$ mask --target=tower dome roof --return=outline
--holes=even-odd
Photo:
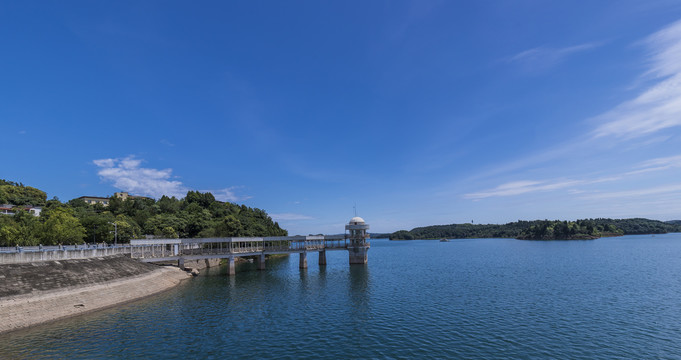
[[[352,224],[364,224],[365,222],[363,218],[356,216],[351,219],[349,223]]]

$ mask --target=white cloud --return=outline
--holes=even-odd
[[[657,77],[658,81],[641,93],[635,98],[624,102],[607,112],[595,118],[601,125],[596,128],[593,133],[594,137],[614,136],[624,138],[633,138],[654,133],[672,127],[681,126],[681,59],[681,20],[648,37],[643,43],[649,48],[649,69],[644,75]]]
[[[142,161],[130,156],[122,159],[114,158],[94,160],[93,163],[100,168],[97,173],[102,180],[113,183],[113,186],[121,190],[136,194],[159,198],[164,195],[171,196],[175,196],[179,198],[184,197],[189,189],[180,182],[170,180],[173,169],[164,169],[162,170],[140,167]]]
[[[641,76],[653,81],[646,87],[640,89],[636,95],[594,118],[597,125],[577,142],[571,141],[516,162],[499,166],[479,177],[495,176],[551,160],[558,165],[561,160],[582,156],[597,165],[609,156],[615,156],[619,161],[623,151],[622,144],[628,145],[625,149],[631,153],[635,148],[659,144],[670,145],[670,140],[675,138],[672,128],[681,126],[681,20],[649,36],[642,42],[648,49],[648,66]],[[562,168],[582,175],[576,180],[556,179],[552,180],[508,182],[493,188],[465,194],[464,198],[476,200],[492,197],[509,196],[562,189],[569,194],[590,193],[604,199],[645,195],[664,194],[676,191],[676,185],[662,186],[616,192],[597,192],[585,190],[587,185],[625,180],[639,181],[635,177],[646,173],[672,171],[681,168],[681,155],[661,157],[642,162],[618,173],[602,176],[608,165],[603,165],[596,170],[596,175],[590,177],[583,172],[589,168],[571,168],[569,164]],[[553,54],[542,48],[532,49],[515,55],[509,61],[517,62],[538,60],[542,57],[555,58],[588,49],[590,44],[567,48]]]
[[[678,75],[681,71],[681,62],[678,60],[681,59],[681,21],[677,21],[647,38],[646,43],[650,46],[652,57],[652,64],[650,72],[659,77]]]
[[[164,145],[171,147],[175,146],[175,144],[166,139],[161,139],[159,142]]]
[[[500,185],[492,189],[474,193],[465,194],[464,198],[476,200],[491,197],[512,196],[536,192],[543,192],[559,190],[569,188],[568,193],[575,194],[586,192],[584,190],[572,187],[609,182],[621,180],[624,175],[614,175],[612,176],[580,180],[572,179],[559,179],[540,181],[523,181],[511,182]]]
[[[140,167],[143,161],[132,156],[122,158],[113,158],[93,160],[93,162],[99,169],[97,173],[103,181],[111,182],[114,187],[132,194],[148,196],[155,198],[159,198],[164,195],[182,198],[186,195],[187,191],[192,190],[181,182],[176,180],[170,180],[172,177],[172,169],[160,169],[146,168]],[[203,192],[212,192],[216,199],[223,201],[234,201],[244,200],[250,197],[238,196],[234,193],[235,186],[217,190],[203,190]]]
[[[201,190],[201,192],[208,192],[212,193],[217,200],[224,201],[234,202],[241,201],[251,198],[250,196],[242,196],[236,195],[235,190],[239,187],[229,187],[224,189],[212,190]]]
[[[681,168],[681,154],[676,156],[664,157],[652,159],[641,163],[637,166],[638,169],[625,174],[629,175],[659,171],[671,169],[676,168]]]
[[[556,190],[578,185],[586,183],[584,181],[576,180],[563,180],[561,181],[550,182],[542,181],[521,181],[506,183],[489,190],[486,190],[481,192],[465,194],[463,198],[474,199],[480,199],[498,196],[511,196],[540,191],[549,191]]]
[[[93,162],[96,166],[106,168],[114,167],[117,160],[115,159],[101,159],[97,160],[94,160]]]
[[[614,198],[618,199],[622,198],[637,197],[664,194],[673,193],[677,193],[681,192],[681,184],[670,184],[668,185],[646,188],[629,190],[623,191],[604,193],[597,194],[593,194],[589,195],[589,199],[607,199]]]
[[[571,187],[575,187],[623,180],[634,175],[652,172],[681,168],[681,155],[650,159],[633,166],[634,170],[622,173],[604,177],[577,180],[569,179],[565,179],[542,181],[522,181],[510,182],[503,184],[491,189],[478,192],[465,194],[464,198],[476,200],[490,197],[511,196],[535,192],[539,192],[550,191],[569,188],[568,193],[573,194],[585,193],[585,190]],[[655,194],[663,192],[673,191],[677,188],[674,186],[670,187],[661,187],[650,189],[620,192],[604,193],[595,195],[600,198],[608,198],[615,197],[619,195],[624,196]]]
[[[601,43],[586,43],[578,45],[561,48],[538,47],[523,51],[507,59],[508,62],[515,63],[522,63],[532,66],[533,70],[549,68],[556,65],[566,59],[568,56],[589,50],[601,46]]]
[[[313,220],[314,218],[312,217],[300,214],[290,213],[279,213],[277,214],[269,214],[272,219],[276,221],[285,221],[306,220]]]

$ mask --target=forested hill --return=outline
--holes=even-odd
[[[14,205],[43,205],[43,211],[39,217],[34,216],[21,209],[16,209],[16,215],[0,215],[0,246],[70,244],[88,242],[114,242],[113,223],[117,224],[118,242],[126,242],[131,239],[142,238],[148,234],[169,238],[257,236],[284,236],[288,233],[263,210],[227,202],[216,201],[212,194],[189,191],[184,199],[164,196],[158,200],[146,198],[129,198],[124,200],[114,197],[110,198],[108,207],[86,204],[83,200],[76,199],[63,203],[56,198],[45,201],[45,192],[35,189],[40,192],[23,200],[17,196],[12,197]],[[4,181],[0,188],[7,186],[22,188],[21,184]],[[13,190],[5,193],[15,194],[23,192]],[[42,196],[43,204],[36,201]]]
[[[23,185],[22,183],[18,183],[1,179],[0,180],[0,204],[22,205],[45,206],[47,196],[45,192],[35,188]]]
[[[396,240],[458,238],[517,238],[542,240],[559,239],[587,239],[600,237],[633,234],[658,234],[672,232],[681,232],[681,224],[639,218],[625,219],[610,219],[598,218],[573,221],[543,220],[513,222],[501,225],[493,224],[462,224],[438,225],[415,228],[409,231],[401,230],[391,234],[389,239]]]

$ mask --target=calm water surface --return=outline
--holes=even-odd
[[[505,239],[391,242],[373,239],[367,266],[349,266],[346,252],[327,252],[328,265],[321,269],[316,265],[316,252],[308,255],[309,270],[299,271],[297,255],[268,262],[268,271],[244,270],[232,278],[213,270],[166,293],[128,305],[11,334],[0,336],[0,358],[166,358],[170,359],[219,358],[373,358],[606,359],[681,358],[681,234],[633,236],[585,241],[534,242]]]

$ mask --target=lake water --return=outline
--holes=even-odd
[[[681,358],[681,234],[597,239],[593,241],[560,241],[544,242],[497,239],[393,242],[373,239],[367,266],[349,266],[347,251],[327,252],[328,265],[320,270],[315,252],[308,254],[309,269],[298,270],[298,255],[269,261],[267,271],[243,268],[235,277],[226,276],[223,270],[211,271],[161,295],[116,308],[31,329],[0,336],[0,358],[166,358],[170,359],[219,358],[415,358],[546,359]]]

